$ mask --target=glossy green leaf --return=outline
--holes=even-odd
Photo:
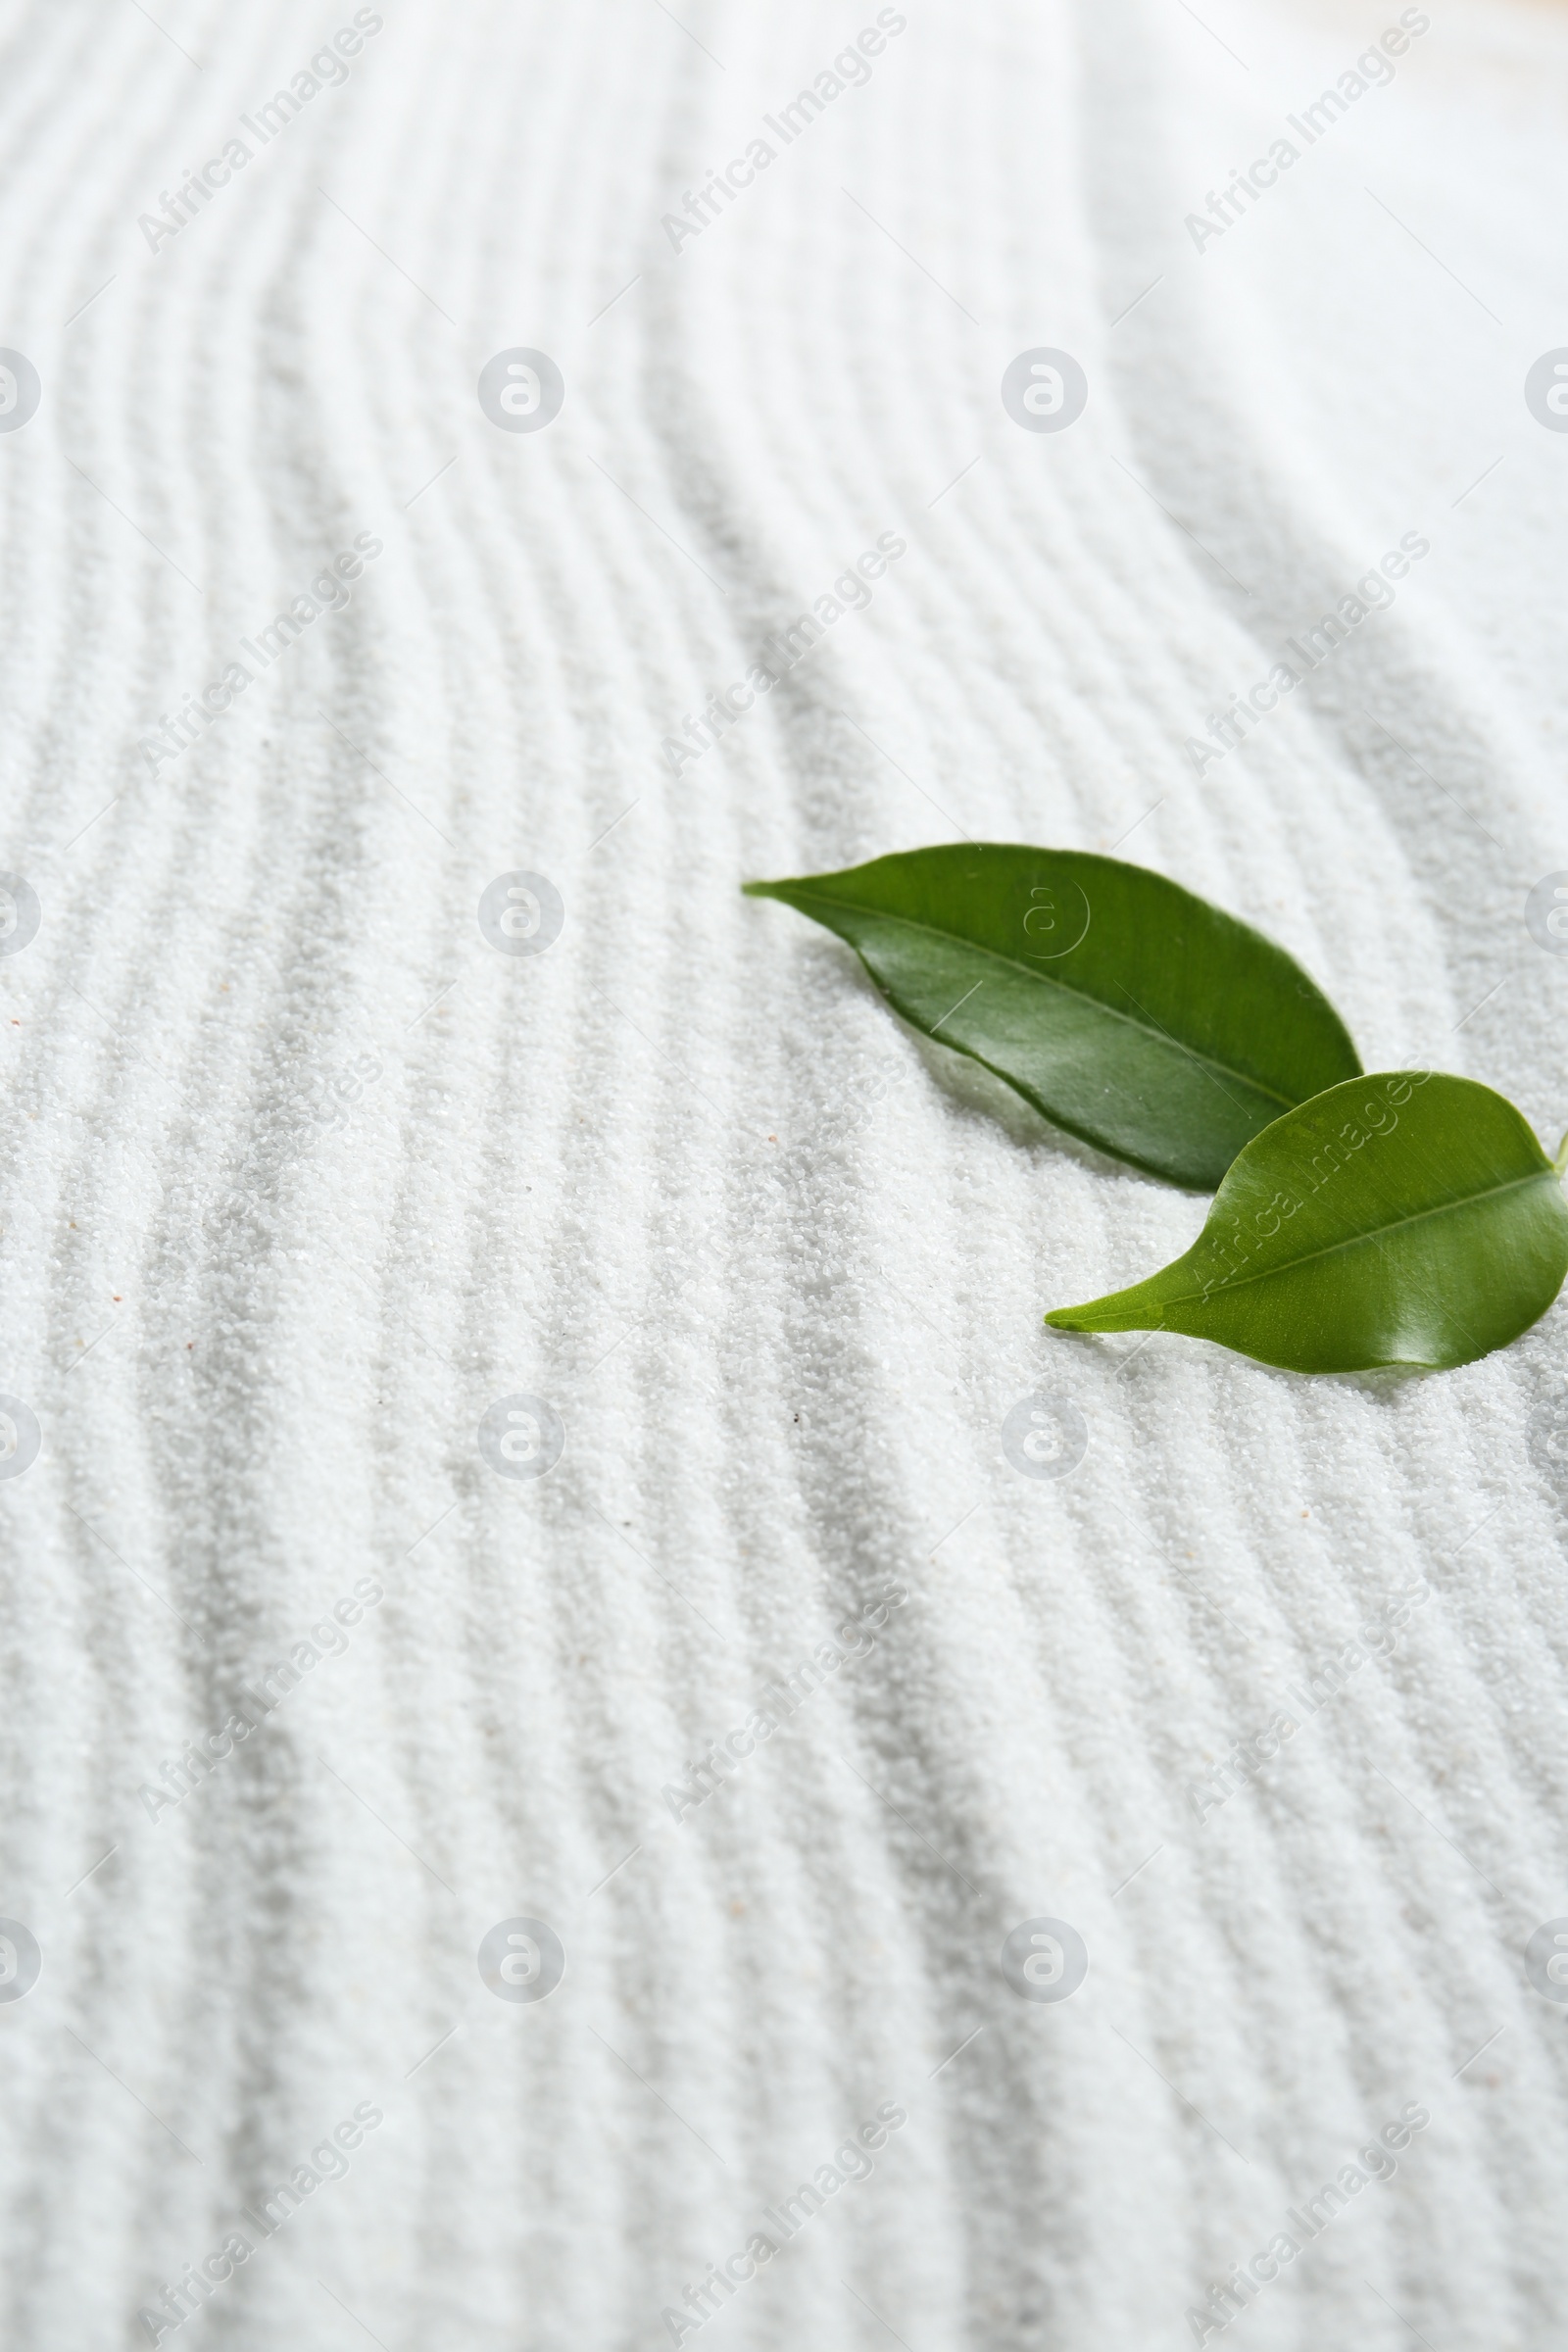
[[[1452,1367],[1506,1345],[1546,1311],[1568,1274],[1568,1214],[1557,1170],[1515,1106],[1482,1084],[1443,1074],[1396,1071],[1343,1083],[1276,1121],[1242,1152],[1221,1185],[1198,1242],[1185,1255],[1131,1289],[1046,1317],[1055,1328],[1099,1332],[1162,1329],[1209,1339],[1273,1365],[1306,1372],[1348,1372],[1383,1366]]]
[[[1194,1189],[1213,1190],[1241,1149],[1286,1110],[1359,1071],[1358,1057],[1341,1019],[1317,987],[1281,948],[1168,879],[1138,866],[1090,854],[1007,845],[957,844],[886,857],[842,872],[745,886],[750,894],[782,900],[847,939],[894,1008],[923,1033],[985,1063],[1060,1129],[1157,1177]]]

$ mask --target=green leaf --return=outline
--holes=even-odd
[[[1298,965],[1274,943],[1167,879],[1138,866],[1090,854],[1007,845],[956,844],[887,857],[842,872],[745,886],[750,895],[781,899],[848,940],[892,1006],[923,1033],[983,1062],[1059,1128],[1146,1172],[1189,1188],[1212,1191],[1242,1147],[1287,1110],[1359,1070],[1358,1056],[1337,1012]]]
[[[1045,1320],[1059,1329],[1104,1332],[1161,1328],[1211,1340],[1275,1366],[1306,1372],[1347,1372],[1393,1365],[1446,1369],[1475,1359],[1508,1343],[1545,1313],[1568,1273],[1568,1214],[1558,1174],[1519,1111],[1496,1093],[1466,1078],[1396,1071],[1343,1083],[1276,1121],[1243,1151],[1221,1185],[1195,1247],[1148,1280],[1084,1306],[1054,1310]]]

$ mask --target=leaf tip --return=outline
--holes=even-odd
[[[1045,1322],[1054,1328],[1083,1333],[1101,1334],[1162,1328],[1163,1312],[1139,1295],[1148,1288],[1141,1285],[1127,1291],[1112,1293],[1079,1305],[1051,1310],[1045,1315]]]

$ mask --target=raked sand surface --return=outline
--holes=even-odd
[[[37,895],[37,934],[0,958],[5,1147],[0,1387],[37,1419],[37,1458],[4,1480],[3,1916],[37,1940],[38,1981],[0,2006],[0,2334],[20,2352],[169,2345],[384,2352],[1171,2351],[1200,2337],[1255,2352],[1549,2352],[1565,2328],[1568,2010],[1531,1986],[1525,1941],[1566,1912],[1563,1523],[1549,1439],[1568,1365],[1568,1305],[1504,1352],[1446,1377],[1301,1380],[1185,1340],[1073,1340],[1041,1313],[1150,1272],[1193,1239],[1204,1206],[1064,1142],[979,1070],[899,1027],[840,943],[738,885],[965,835],[1109,850],[1164,870],[1283,940],[1341,1006],[1370,1069],[1431,1063],[1497,1085],[1552,1145],[1568,1118],[1568,967],[1525,929],[1525,894],[1568,861],[1568,441],[1526,408],[1526,370],[1567,340],[1568,10],[1433,0],[1429,25],[1311,143],[1287,126],[1401,18],[1395,0],[953,0],[414,3],[344,7],[17,0],[0,29],[0,343],[37,369],[37,413],[0,439],[0,864]],[[1390,551],[1423,545],[1395,591],[1223,758],[1188,749]],[[887,567],[701,758],[665,745],[881,541]],[[844,1661],[678,1825],[666,1793],[826,1642]],[[1007,363],[1038,346],[1075,356],[1090,397],[1068,430],[1019,430],[998,392]],[[1073,1400],[1089,1444],[1070,1477],[1023,1477],[1002,1451],[1004,1415],[1040,1389]],[[1004,1936],[1043,1916],[1082,1936],[1089,1973],[1063,2001],[1019,1998],[998,1966]],[[498,430],[474,390],[487,361],[517,347],[550,355],[565,399],[545,430]],[[548,1999],[496,1998],[478,1971],[480,1939],[516,1918],[546,1922],[565,1959]],[[547,953],[511,955],[480,931],[480,895],[510,873],[546,876],[563,913]],[[558,1414],[564,1450],[544,1477],[499,1476],[475,1432],[517,1395]],[[1294,1711],[1297,1734],[1222,1805],[1191,1796],[1232,1746]],[[1308,1718],[1295,1690],[1410,1593],[1404,1626]],[[881,18],[884,45],[788,140],[765,125]],[[1223,2328],[1186,2315],[1293,2228],[1300,2247]],[[1186,224],[1278,139],[1298,155],[1218,235]],[[774,152],[697,233],[662,225],[758,138]],[[234,137],[251,150],[173,234],[140,224]],[[243,688],[177,757],[159,729],[238,662]],[[1344,2203],[1312,2236],[1287,2219],[1353,2165]],[[1420,2112],[1386,2180],[1355,2153]],[[308,101],[257,118],[326,48]],[[232,1748],[177,1794],[182,1747]]]

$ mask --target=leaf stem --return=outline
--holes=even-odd
[[[1565,1130],[1553,1161],[1554,1171],[1560,1180],[1568,1171],[1568,1131]]]

